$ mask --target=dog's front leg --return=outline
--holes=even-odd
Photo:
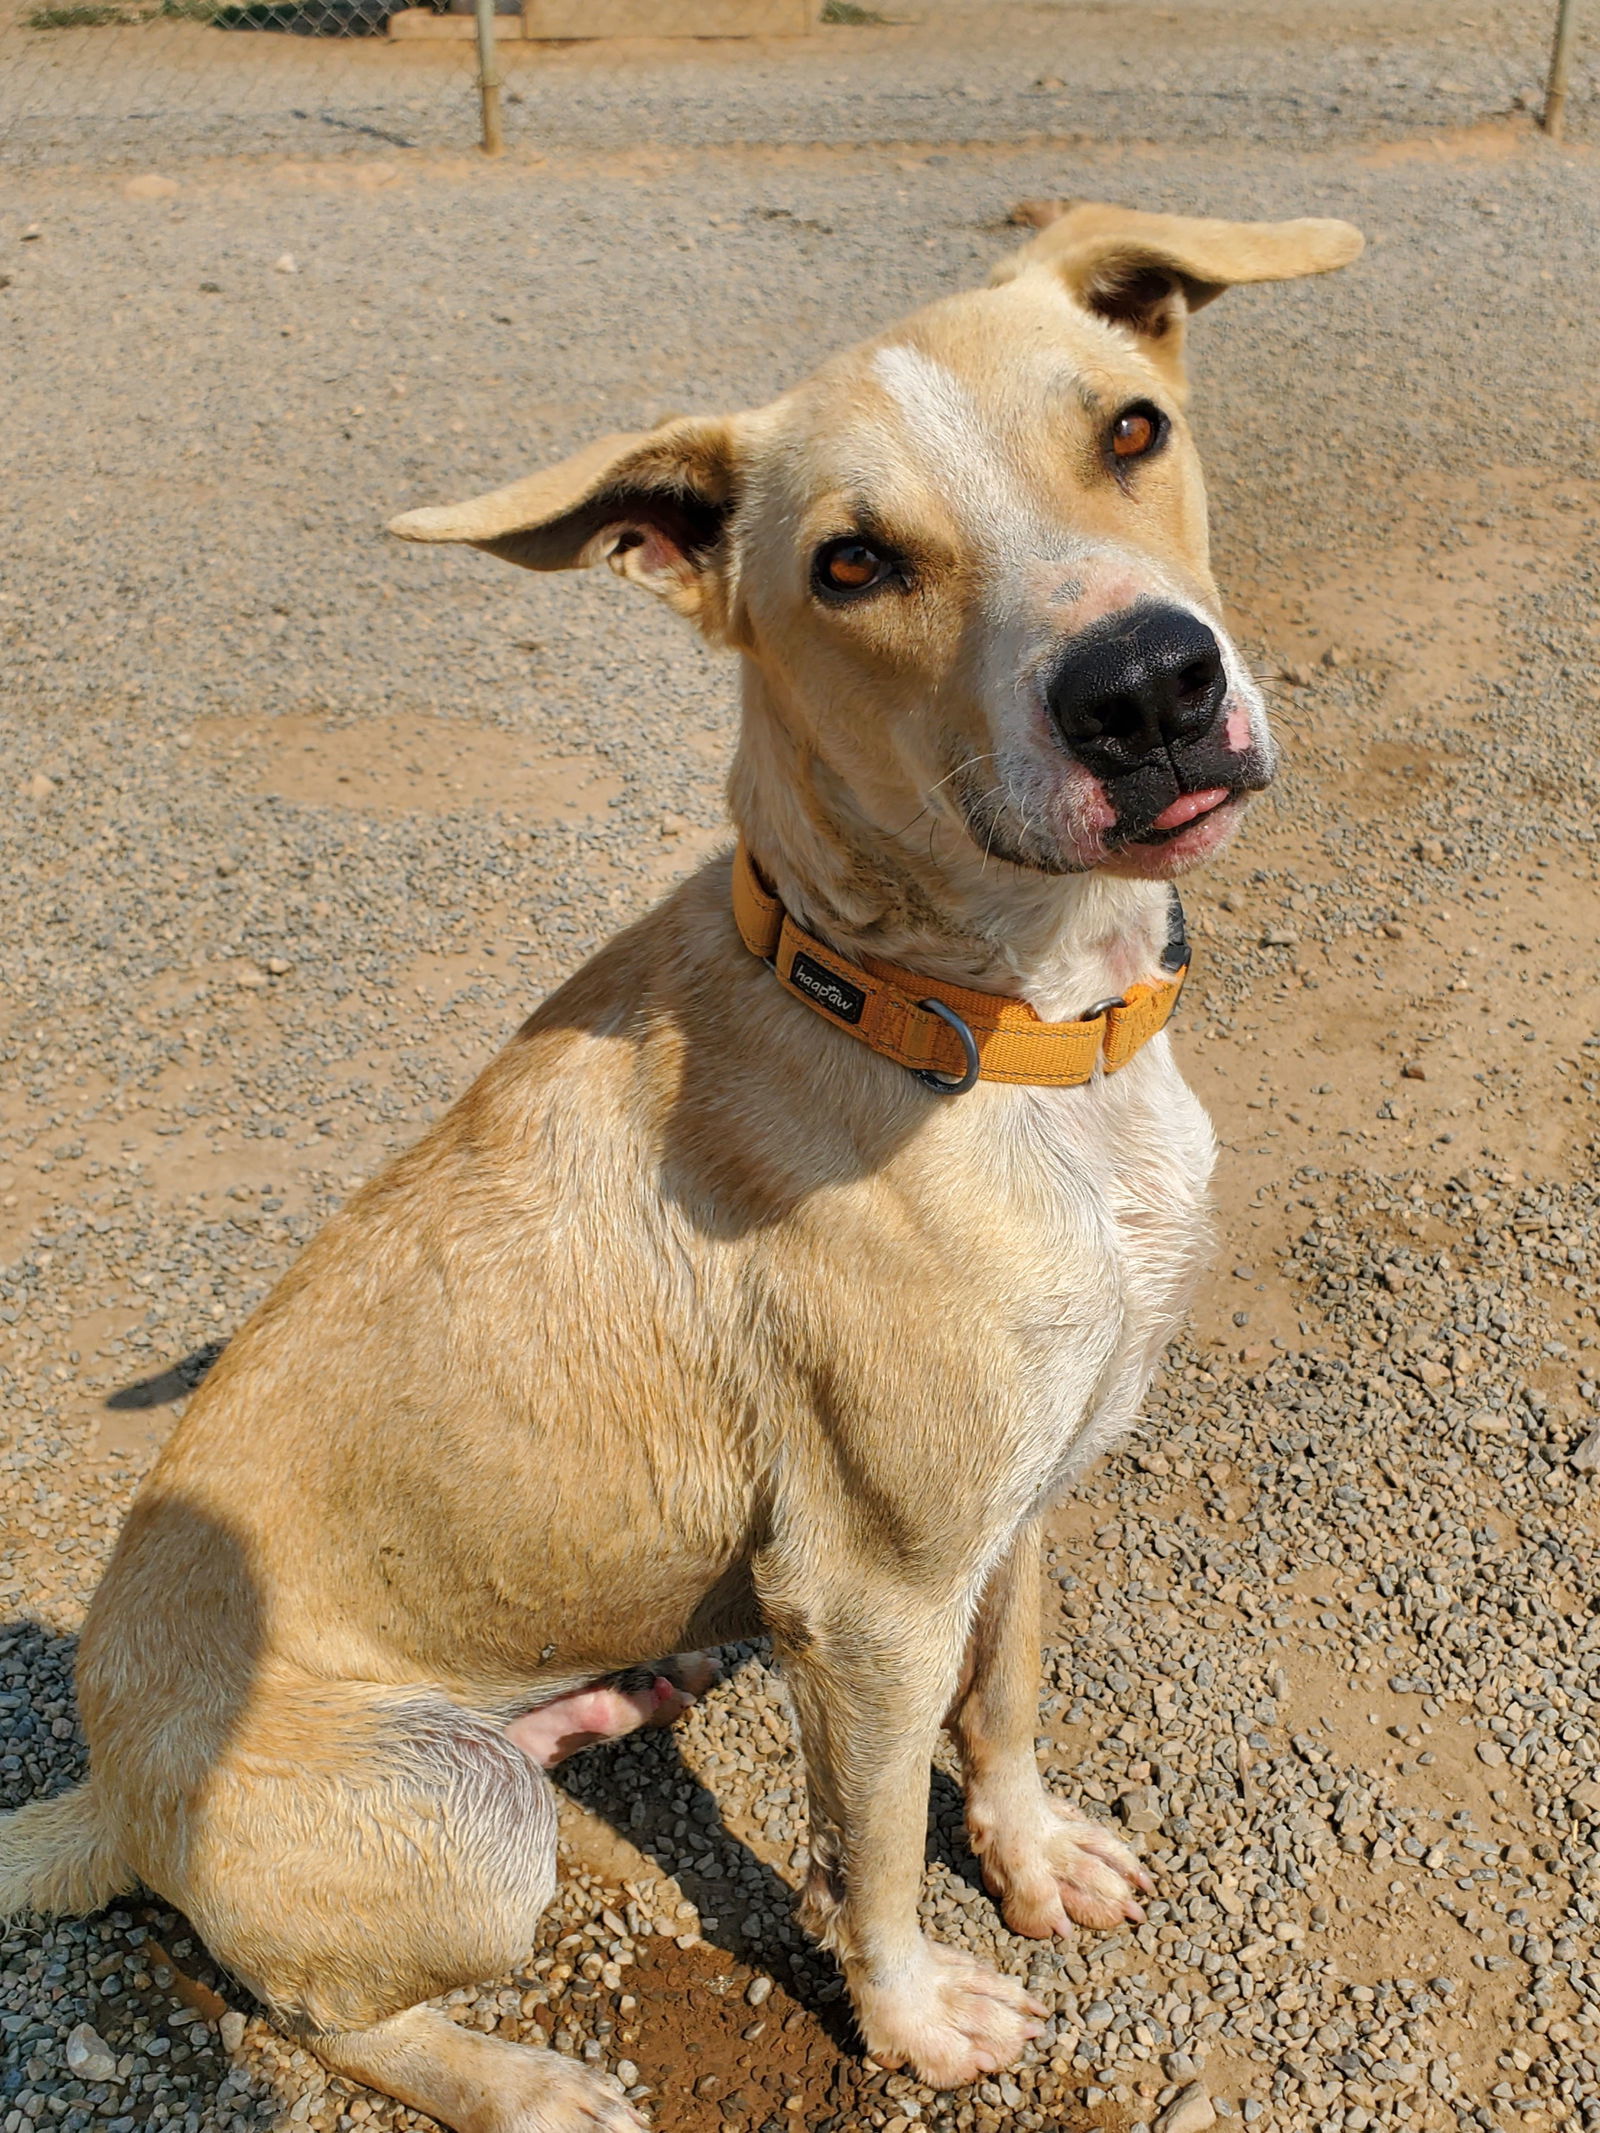
[[[1036,1938],[1068,1932],[1069,1921],[1104,1929],[1144,1917],[1135,1894],[1152,1886],[1133,1853],[1111,1831],[1058,1805],[1043,1785],[1034,1749],[1040,1670],[1039,1524],[1030,1521],[991,1577],[980,1605],[961,1689],[950,1718],[963,1758],[968,1831],[989,1888],[1013,1931]]]
[[[931,1756],[942,1714],[955,1690],[970,1614],[959,1598],[928,1599],[863,1577],[822,1603],[769,1607],[797,1717],[806,1764],[812,1824],[812,1862],[802,1913],[807,1925],[841,1960],[866,2048],[882,2063],[907,2067],[935,2087],[966,2084],[1015,2061],[1044,2014],[1018,1981],[924,1938],[916,1917],[924,1863]]]

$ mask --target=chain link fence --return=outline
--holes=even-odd
[[[1148,0],[1092,11],[1073,1],[815,0],[820,18],[812,36],[574,44],[524,41],[515,15],[495,48],[505,84],[505,137],[513,155],[759,145],[1065,145],[1088,140],[1277,142],[1306,146],[1530,121],[1543,104],[1554,0],[1500,0],[1475,23],[1443,0],[1399,0],[1380,25],[1358,0],[1284,0],[1264,38],[1249,7],[1188,22]],[[416,40],[393,34],[400,0],[0,0],[0,167],[160,168],[186,158],[476,150],[480,121],[471,13],[439,18]],[[1566,120],[1574,141],[1596,138],[1600,36],[1587,14],[1600,0],[1580,0]],[[641,21],[659,0],[631,0]]]
[[[402,47],[386,33],[399,0],[46,0],[0,0],[0,161],[22,167],[68,163],[101,166],[240,153],[321,156],[347,148],[471,147],[477,138],[476,48],[470,36]],[[470,32],[471,16],[455,18]]]

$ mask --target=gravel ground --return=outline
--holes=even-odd
[[[6,652],[0,1151],[0,1800],[22,1801],[77,1773],[72,1634],[138,1478],[207,1360],[346,1190],[439,1110],[549,984],[718,840],[730,681],[675,624],[608,578],[549,581],[382,542],[393,509],[471,492],[611,426],[759,398],[826,349],[981,271],[1011,199],[1051,190],[1217,213],[1345,213],[1375,240],[1359,267],[1326,283],[1230,296],[1194,334],[1221,575],[1278,702],[1291,768],[1227,859],[1188,899],[1201,952],[1178,1043],[1225,1139],[1217,1262],[1136,1434],[1053,1523],[1041,1757],[1145,1850],[1160,1893],[1143,1928],[1042,1950],[1001,1930],[962,1842],[950,1770],[935,1779],[926,1911],[939,1931],[1030,1975],[1056,2015],[1020,2071],[944,2099],[854,2057],[836,1975],[788,1923],[805,1813],[780,1687],[757,1649],[683,1726],[569,1765],[568,1882],[524,1971],[457,1999],[457,2017],[611,2065],[665,2133],[936,2128],[1529,2128],[1600,2125],[1600,1749],[1596,1726],[1597,1202],[1595,422],[1596,165],[1507,121],[1448,132],[1406,104],[1386,134],[1375,103],[1285,132],[1285,99],[1305,91],[1289,13],[1208,15],[1218,50],[1260,46],[1251,97],[1159,126],[1169,145],[1046,144],[904,128],[906,83],[1005,57],[863,31],[849,97],[821,106],[820,58],[573,56],[563,152],[491,169],[366,142],[330,159],[211,152],[170,109],[127,140],[93,128],[27,149],[0,205],[7,409],[0,628]],[[424,2125],[277,2040],[169,1910],[144,1901],[0,1940],[0,2133]],[[1363,56],[1428,31],[1434,81],[1528,72],[1538,11],[1515,11],[1494,51],[1437,8],[1338,17]],[[93,92],[92,36],[65,33],[50,92],[65,113]],[[400,131],[384,52],[360,92]]]

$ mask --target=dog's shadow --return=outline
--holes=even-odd
[[[218,1341],[206,1343],[151,1375],[118,1388],[105,1397],[104,1406],[108,1411],[120,1413],[171,1405],[185,1398],[196,1389],[222,1354],[226,1343]]]
[[[57,1633],[36,1620],[20,1616],[0,1626],[0,1813],[8,1812],[36,1798],[54,1795],[79,1782],[86,1773],[87,1751],[77,1719],[72,1683],[77,1637]],[[71,1728],[64,1735],[56,1729],[64,1718]]]
[[[57,1959],[70,1947],[98,1981],[107,1959],[143,1980],[90,1991],[89,2022],[115,2053],[141,2052],[151,2032],[162,2036],[175,2009],[226,2002],[257,2013],[257,2003],[205,1951],[187,1918],[142,1888],[117,1899],[99,1913],[57,1921],[50,1933]],[[71,1685],[78,1641],[26,1616],[0,1624],[0,1814],[64,1792],[86,1776],[88,1757]],[[223,2123],[252,2105],[281,2114],[296,2100],[293,2087],[282,2095],[264,2070],[236,2068],[206,2020],[182,2034],[183,2074],[192,2101],[213,2112],[210,2123]],[[17,2096],[36,2083],[25,2054],[16,2051],[0,2058],[0,2120],[8,2116]],[[47,2025],[57,2017],[43,1983],[15,2006]],[[39,2080],[48,2087],[59,2069],[64,2033],[31,2049],[58,2066]],[[12,1936],[34,1937],[33,1921],[12,1925]],[[61,2032],[84,2016],[81,2004],[59,2025]],[[232,2082],[226,2105],[219,2092]]]
[[[598,1817],[679,1886],[699,1914],[701,1936],[735,1960],[770,1975],[818,2021],[842,2053],[861,2049],[841,1974],[832,1957],[809,1940],[794,1917],[798,1890],[731,1830],[715,1795],[684,1759],[676,1729],[647,1730],[582,1753],[552,1772],[556,1783],[577,1805]],[[979,1866],[966,1841],[961,1790],[947,1774],[935,1768],[930,1791],[927,1859],[976,1892],[983,1886]],[[732,1676],[765,1648],[743,1644],[722,1652],[725,1676]]]

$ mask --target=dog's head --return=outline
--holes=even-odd
[[[1208,560],[1205,492],[1184,411],[1183,341],[1187,316],[1233,284],[1321,273],[1357,256],[1360,234],[1337,220],[1239,225],[1079,204],[1058,214],[981,289],[943,300],[834,360],[770,406],[728,419],[679,418],[648,434],[605,438],[559,466],[464,504],[407,513],[392,528],[406,539],[465,542],[541,571],[609,561],[746,655],[749,712],[786,763],[804,816],[849,816],[865,843],[948,832],[958,852],[1054,876],[1098,869],[1149,877],[1177,873],[1224,842],[1245,798],[1270,780],[1275,755],[1262,700],[1222,625]]]

